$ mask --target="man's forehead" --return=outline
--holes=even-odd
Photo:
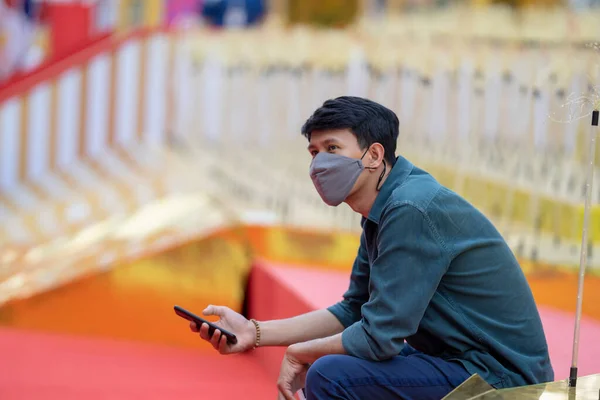
[[[314,146],[325,145],[333,143],[346,143],[356,142],[356,138],[349,130],[346,129],[342,130],[315,131],[314,130],[311,134],[310,142],[309,146]]]

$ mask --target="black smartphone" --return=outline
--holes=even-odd
[[[174,310],[177,315],[189,321],[197,323],[198,329],[205,322],[209,327],[209,335],[211,338],[217,328],[224,335],[226,336],[228,344],[233,345],[237,344],[237,339],[236,335],[223,329],[208,321],[186,310],[179,306],[175,305]]]

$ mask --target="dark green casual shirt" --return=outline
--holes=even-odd
[[[497,389],[552,381],[554,377],[542,324],[531,290],[517,261],[504,239],[487,218],[460,196],[439,184],[433,177],[400,156],[382,187],[368,217],[362,219],[363,231],[357,257],[353,266],[350,285],[342,301],[328,308],[345,327],[342,337],[343,346],[348,354],[364,359],[377,361],[389,359],[399,354],[406,342],[425,354],[459,362],[472,374],[476,373]]]

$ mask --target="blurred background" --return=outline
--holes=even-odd
[[[258,319],[283,318],[337,301],[344,292],[358,244],[361,220],[345,205],[333,209],[323,204],[307,175],[310,159],[299,127],[324,100],[345,94],[367,97],[394,110],[401,120],[398,153],[430,172],[443,184],[467,198],[493,221],[518,256],[542,313],[557,379],[568,377],[575,307],[592,110],[600,105],[600,0],[0,0],[0,353],[7,362],[0,363],[0,399],[61,398],[209,398],[213,392],[224,398],[274,398],[280,351],[261,349],[245,357],[217,358],[172,310],[174,303],[198,313],[208,304],[223,304]],[[600,302],[600,176],[597,172],[593,191],[581,344],[580,373],[599,373]]]

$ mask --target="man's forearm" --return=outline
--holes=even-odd
[[[343,331],[344,327],[332,313],[325,309],[321,309],[287,319],[259,322],[261,334],[260,346],[289,346],[293,344],[331,336],[335,335]]]
[[[343,355],[347,354],[342,342],[342,333],[339,333],[332,336],[295,344],[287,348],[287,353],[299,361],[306,364],[311,364],[323,356],[339,354]]]

